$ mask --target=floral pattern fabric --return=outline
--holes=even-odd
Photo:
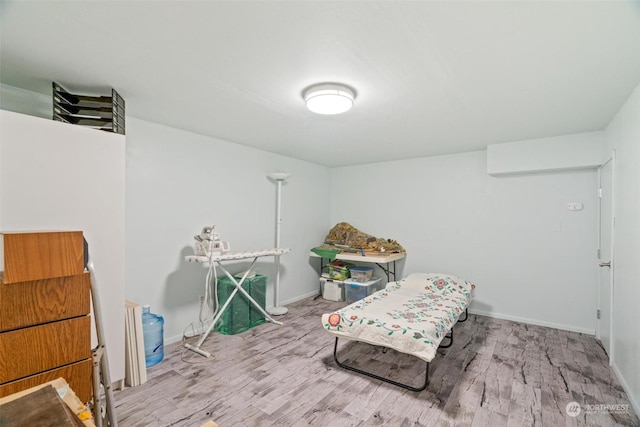
[[[473,297],[475,285],[467,281],[451,275],[428,273],[417,273],[395,282],[391,282],[383,289],[334,313],[327,313],[322,316],[322,325],[328,332],[343,338],[367,342],[374,345],[379,345],[416,356],[428,362],[432,360],[442,339],[455,324],[462,313],[467,308]]]

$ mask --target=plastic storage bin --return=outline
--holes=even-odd
[[[355,281],[362,282],[367,282],[372,280],[373,272],[373,267],[367,267],[355,266],[349,268],[350,272],[351,279]]]
[[[327,300],[336,301],[345,301],[344,282],[324,277],[320,277],[320,284],[322,297]]]
[[[349,267],[353,266],[353,264],[347,262],[339,261],[333,261],[326,267],[328,270],[328,276],[332,279],[341,281],[349,277]]]
[[[163,330],[164,320],[162,316],[151,313],[149,305],[143,305],[142,320],[144,345],[145,351],[145,363],[146,367],[150,367],[159,363],[164,358],[163,339]]]
[[[344,284],[345,290],[345,297],[348,304],[352,303],[362,299],[369,295],[370,295],[379,290],[382,289],[382,285],[381,278],[374,278],[367,282],[359,282],[352,279],[345,280]]]
[[[216,324],[214,330],[225,335],[233,335],[244,332],[252,328],[265,322],[265,317],[245,296],[238,291]],[[252,278],[248,278],[243,282],[242,287],[258,304],[261,308],[265,309],[266,299],[266,294],[267,276],[257,275]],[[223,277],[218,280],[218,300],[221,308],[235,289],[235,286],[229,278]]]

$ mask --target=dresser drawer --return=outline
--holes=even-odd
[[[76,318],[0,333],[0,384],[39,373],[84,359],[91,357],[91,343],[90,318],[88,315]]]
[[[4,255],[4,283],[11,283],[82,274],[84,270],[84,240],[82,231],[48,231],[44,232],[1,232]]]
[[[22,391],[40,384],[60,378],[64,378],[81,402],[85,403],[90,401],[92,397],[92,359],[87,359],[72,364],[17,380],[0,385],[0,398]]]
[[[90,314],[90,273],[83,273],[79,275],[14,283],[0,283],[0,332]]]

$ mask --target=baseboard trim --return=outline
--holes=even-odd
[[[516,316],[506,315],[493,312],[487,312],[480,310],[469,309],[469,313],[505,320],[508,320],[517,322],[563,330],[595,336],[595,329],[581,328],[573,326],[550,322],[546,322],[533,319]]]
[[[312,297],[318,296],[320,293],[319,289],[312,291],[295,297],[291,299],[281,302],[282,305],[285,306],[288,304],[296,303],[296,302]]]
[[[635,411],[636,415],[640,416],[640,402],[638,402],[633,394],[631,389],[628,384],[625,380],[624,377],[618,368],[616,364],[612,362],[611,367],[613,371],[617,377],[626,393],[629,400],[634,411]]]

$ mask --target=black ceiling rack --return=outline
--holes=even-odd
[[[61,85],[52,81],[53,95],[53,120],[84,126],[125,135],[125,101],[113,88],[111,96],[92,96],[73,94],[64,89]]]

